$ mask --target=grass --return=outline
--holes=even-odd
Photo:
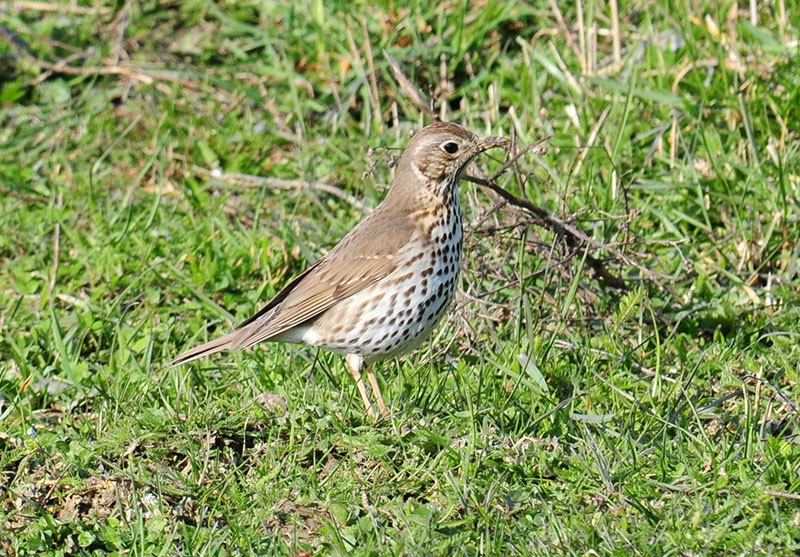
[[[0,542],[6,554],[538,554],[795,554],[800,548],[800,491],[798,221],[800,86],[797,36],[800,13],[790,2],[750,7],[700,1],[679,6],[659,0],[619,5],[618,32],[606,4],[590,2],[556,12],[549,2],[377,3],[314,2],[287,9],[278,2],[10,3],[0,10]],[[366,213],[345,198],[315,189],[255,187],[212,179],[202,169],[330,184],[369,207],[380,201],[408,134],[428,121],[391,76],[384,48],[446,117],[482,134],[516,135],[521,146],[549,136],[546,153],[526,155],[498,184],[580,228],[596,243],[587,251],[567,246],[536,218],[496,200],[474,184],[462,183],[468,254],[454,310],[417,353],[379,365],[384,394],[393,406],[390,422],[370,423],[339,356],[281,343],[171,369],[161,364],[194,343],[214,337],[245,318],[330,247]],[[605,287],[590,270],[587,253],[628,284],[628,290]],[[478,161],[487,176],[501,167],[501,154]]]

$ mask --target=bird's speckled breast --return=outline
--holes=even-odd
[[[354,295],[342,301],[321,315],[303,333],[303,342],[345,354],[358,354],[368,362],[410,351],[423,341],[446,311],[454,295],[461,266],[463,232],[458,195],[454,187],[453,198],[449,204],[437,204],[420,212],[418,231],[397,255],[397,270]],[[347,323],[359,323],[355,328],[347,328]]]

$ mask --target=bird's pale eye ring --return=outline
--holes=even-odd
[[[441,148],[447,153],[452,155],[458,152],[459,148],[458,144],[452,141],[449,141],[442,144]]]

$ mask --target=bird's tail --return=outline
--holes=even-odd
[[[230,349],[236,349],[235,341],[241,332],[235,330],[223,336],[193,348],[185,352],[168,362],[168,366],[180,365],[200,358],[204,356],[213,354]]]

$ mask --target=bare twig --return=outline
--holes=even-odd
[[[409,96],[416,106],[434,121],[438,121],[439,118],[424,95],[409,79],[402,70],[397,60],[390,55],[385,49],[383,53],[391,68],[396,81],[402,90]]]
[[[579,62],[580,62],[582,74],[587,76],[587,68],[588,64],[586,46],[586,39],[584,18],[583,11],[582,0],[577,0],[576,4],[578,33],[579,41],[578,48],[580,52]]]
[[[365,128],[368,135],[371,128],[371,120],[374,114],[379,122],[379,129],[382,129],[379,102],[370,87],[370,83],[365,66],[352,34],[349,25],[346,29],[346,35],[352,58],[353,58],[353,66],[360,78],[367,92],[367,96],[369,100],[370,107],[364,111],[366,117]]]
[[[771,489],[765,489],[764,493],[773,497],[780,498],[788,499],[798,501],[800,501],[800,494],[773,490]]]
[[[47,201],[47,199],[43,197],[38,196],[34,196],[21,193],[2,187],[0,187],[0,194],[9,196],[20,200],[29,203],[43,203]]]
[[[555,0],[549,0],[550,5],[559,27],[564,35],[565,38],[568,45],[572,50],[578,60],[580,60],[584,58],[583,52],[577,47],[571,32],[564,19],[558,4]]]
[[[629,354],[622,356],[608,352],[604,350],[593,348],[588,348],[589,352],[611,359],[616,359],[618,364],[627,358],[630,362],[632,368],[639,372],[652,377],[656,375],[656,372],[642,365],[630,358],[628,358]],[[585,350],[585,347],[581,347],[569,342],[561,340],[555,340],[554,345],[567,350]],[[662,380],[672,383],[677,383],[676,379],[668,376],[661,375]]]
[[[781,44],[787,46],[787,41],[786,28],[787,22],[785,4],[785,0],[778,0],[778,18],[777,16],[778,23],[779,33]]]
[[[594,146],[594,144],[597,139],[599,132],[604,124],[610,112],[611,105],[608,105],[601,114],[594,126],[592,128],[584,146],[580,148],[577,160],[570,172],[570,176],[574,176],[579,172],[588,153]]]
[[[377,85],[377,80],[373,54],[370,42],[368,29],[366,24],[366,20],[362,18],[361,20],[365,41],[366,58],[369,71],[369,81],[370,93],[373,100],[374,108],[374,117],[378,123],[378,130],[383,131],[383,117],[381,112],[380,101]]]
[[[584,91],[578,81],[569,69],[563,60],[558,50],[551,40],[548,44],[550,51],[557,65],[562,72],[565,78],[567,83],[577,95],[581,97],[584,95]]]
[[[488,179],[490,182],[494,182],[497,178],[506,172],[510,168],[514,166],[520,158],[532,150],[536,150],[536,154],[543,154],[545,149],[541,147],[543,143],[550,140],[553,136],[546,136],[526,146],[522,150],[517,150],[511,158],[501,166],[502,167]]]
[[[312,182],[304,180],[294,180],[235,173],[223,173],[218,170],[210,170],[199,167],[193,167],[194,171],[209,178],[233,185],[246,188],[254,188],[265,187],[276,190],[315,190],[324,192],[335,196],[348,202],[362,212],[367,212],[372,209],[358,199],[333,185],[322,182]]]
[[[51,298],[57,282],[60,257],[60,223],[56,222],[53,235],[53,266],[49,283],[49,293]],[[61,209],[63,205],[63,197],[62,193],[59,193],[57,198],[56,209]]]
[[[0,25],[0,38],[6,41],[15,51],[17,55],[33,63],[44,70],[57,74],[68,75],[118,75],[139,81],[148,85],[156,81],[171,82],[192,90],[209,88],[202,83],[184,79],[165,69],[157,70],[150,70],[126,63],[125,64],[113,63],[107,60],[103,61],[105,65],[93,66],[73,66],[68,63],[72,59],[63,59],[55,63],[47,62],[36,57],[31,51],[26,42],[6,26]],[[220,91],[214,89],[215,92],[220,93]]]
[[[619,13],[617,0],[610,0],[609,4],[610,6],[610,11],[612,42],[614,60],[617,64],[622,61],[621,52],[621,43],[619,21]]]
[[[130,22],[130,4],[128,1],[119,13],[118,18],[119,23],[117,27],[117,39],[116,39],[113,51],[113,65],[118,65],[121,55],[123,52],[123,42],[125,37],[125,33]]]
[[[517,163],[519,157],[518,156],[520,152],[519,147],[519,139],[516,131],[516,127],[512,125],[511,132],[511,148],[512,157],[515,161],[513,168],[515,179],[520,189],[521,197],[527,198],[525,187],[526,183],[523,179]]]
[[[56,12],[80,15],[104,15],[111,13],[111,9],[106,7],[91,8],[61,3],[52,2],[28,1],[17,0],[10,2],[10,10],[16,12],[24,10],[51,12]]]
[[[475,230],[480,229],[484,222],[485,222],[506,205],[508,201],[501,199],[496,202],[494,206],[482,216],[481,216],[479,220],[471,226],[471,230],[465,234],[465,240],[470,237]]]
[[[467,175],[465,179],[493,191],[513,206],[520,208],[540,219],[545,225],[558,235],[564,238],[569,246],[581,248],[580,243],[587,244],[595,248],[604,250],[615,256],[626,264],[636,268],[647,278],[663,289],[664,287],[651,271],[633,260],[615,248],[591,238],[578,228],[552,215],[542,208],[535,205],[526,199],[518,198],[491,180]],[[586,254],[586,262],[597,275],[599,281],[614,288],[628,289],[624,280],[611,274],[605,267],[602,261]]]

